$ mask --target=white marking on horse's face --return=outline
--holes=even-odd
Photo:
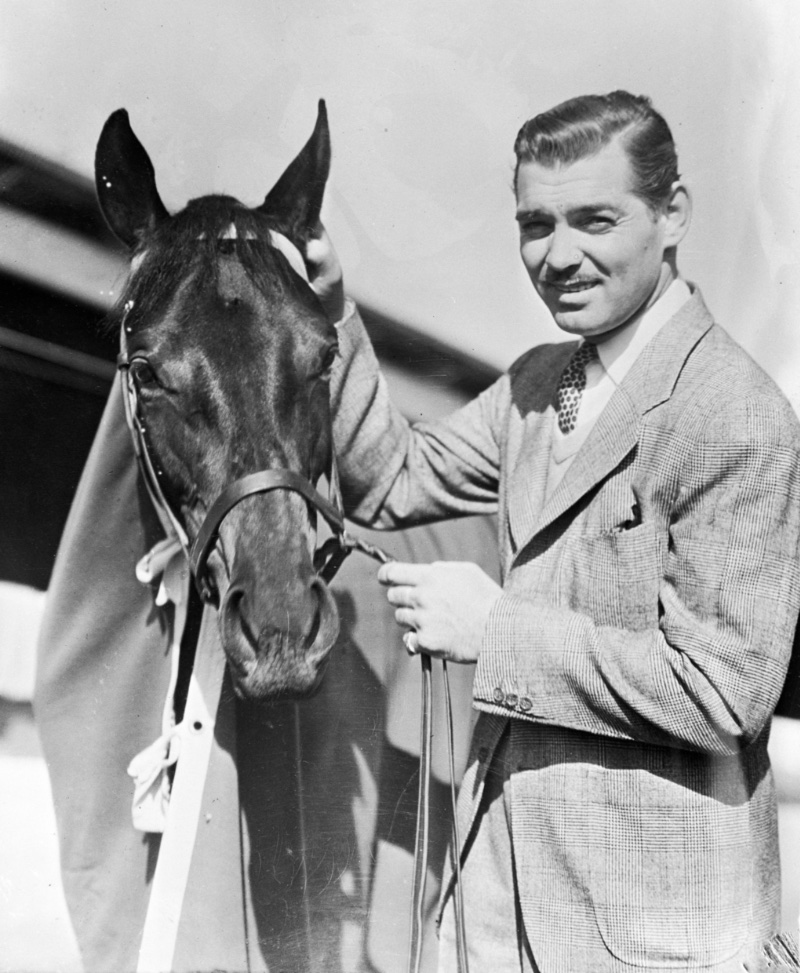
[[[133,256],[130,263],[130,275],[133,276],[140,268],[145,258],[147,251],[141,251]]]
[[[298,248],[284,235],[276,231],[270,230],[269,235],[270,244],[283,253],[293,270],[305,281],[309,282],[308,274],[304,260]],[[249,229],[241,238],[233,220],[218,237],[217,240],[234,240],[241,239],[254,240],[258,239],[258,235]],[[197,237],[201,240],[206,238],[205,231]]]
[[[258,239],[257,234],[249,229],[241,238],[237,227],[232,221],[225,230],[217,236],[217,240],[233,240],[240,239],[254,240]],[[198,239],[206,239],[206,234],[204,232],[199,235]]]
[[[308,283],[309,280],[304,260],[299,250],[287,237],[280,233],[270,230],[270,242],[273,247],[281,251],[288,261],[293,270],[303,279]]]

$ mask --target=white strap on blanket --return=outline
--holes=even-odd
[[[168,733],[163,735],[142,751],[130,763],[126,772],[134,779],[134,795],[132,809],[132,818],[134,829],[150,833],[160,833],[164,831],[170,794],[168,768],[176,763],[180,754],[180,746],[185,724],[181,723]]]
[[[185,627],[188,601],[189,570],[180,542],[176,539],[159,542],[136,566],[137,579],[147,584],[162,578],[156,600],[160,606],[172,601],[175,606],[171,650],[172,672],[162,719],[162,735],[131,760],[127,771],[134,780],[133,823],[138,830],[163,834],[146,915],[137,969],[138,973],[159,973],[171,970],[202,804],[226,659],[216,640],[200,633],[182,722],[176,725],[173,704],[182,636]],[[167,770],[179,761],[171,789]]]
[[[172,969],[182,910],[202,808],[203,797],[214,735],[215,721],[225,666],[225,658],[214,638],[204,637],[201,630],[180,738],[180,759],[166,810],[164,828],[144,928],[137,969],[139,973],[159,973]],[[204,622],[214,624],[213,618],[207,613]]]
[[[308,275],[305,262],[298,248],[284,235],[271,229],[270,234],[270,242],[273,247],[281,251],[288,261],[293,270],[303,279],[308,283]]]
[[[162,606],[171,601],[174,605],[172,636],[170,648],[171,674],[162,717],[162,733],[156,740],[133,758],[126,771],[134,780],[132,819],[134,828],[143,832],[160,833],[164,831],[170,788],[168,769],[178,760],[185,723],[175,724],[173,700],[177,680],[181,641],[185,627],[188,602],[189,568],[180,541],[173,537],[160,541],[136,565],[136,577],[142,584],[149,584],[161,577],[155,604]]]

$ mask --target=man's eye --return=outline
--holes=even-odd
[[[525,221],[520,223],[520,235],[526,239],[542,239],[549,235],[552,231],[551,225],[540,221]]]
[[[592,216],[584,221],[583,228],[590,232],[602,232],[613,227],[614,222],[610,217],[598,216]]]

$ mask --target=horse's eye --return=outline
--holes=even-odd
[[[326,379],[330,377],[330,373],[338,353],[338,346],[335,343],[327,348],[322,364],[320,376]]]
[[[143,387],[158,385],[155,372],[149,362],[143,358],[134,358],[129,365],[136,384]]]

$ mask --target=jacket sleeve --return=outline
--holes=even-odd
[[[783,405],[762,400],[743,403],[735,416],[712,417],[683,459],[676,489],[663,518],[667,525],[664,550],[652,580],[652,624],[640,626],[596,624],[588,607],[581,611],[532,603],[522,591],[501,596],[490,617],[477,666],[474,693],[478,709],[607,736],[722,755],[734,753],[754,740],[767,726],[785,678],[800,601],[800,464],[796,423]],[[654,547],[657,535],[647,523],[635,530],[649,530]],[[607,598],[625,598],[625,592],[607,590]],[[632,572],[631,585],[646,584]]]
[[[346,513],[352,520],[366,526],[393,529],[455,516],[495,513],[497,506],[501,418],[507,383],[505,376],[469,404],[441,422],[410,424],[393,405],[368,337],[354,305],[348,301],[348,312],[339,327],[339,356],[331,380],[334,442]]]

